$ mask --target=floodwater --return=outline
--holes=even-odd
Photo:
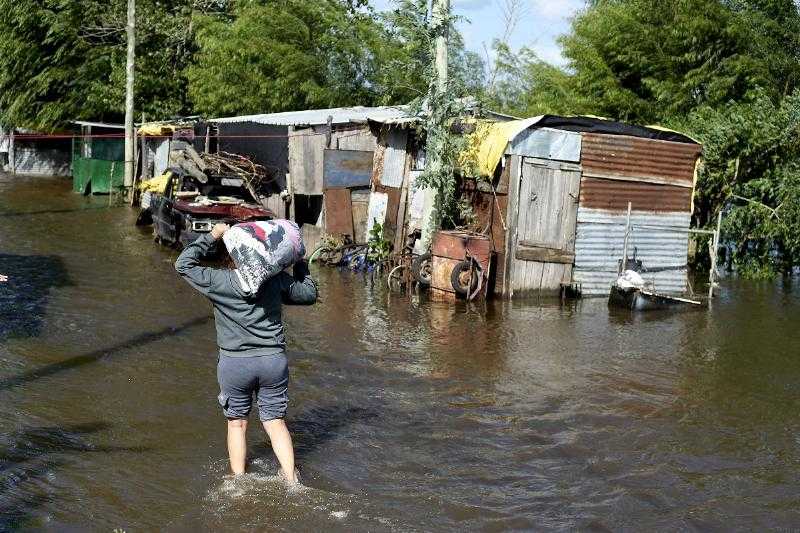
[[[453,306],[391,295],[362,276],[334,270],[318,271],[323,300],[316,307],[287,309],[291,372],[289,423],[305,488],[289,494],[275,477],[277,465],[257,424],[251,424],[250,474],[234,480],[226,478],[225,424],[216,402],[214,330],[209,305],[178,278],[172,268],[175,252],[155,245],[149,233],[134,226],[135,213],[127,207],[108,208],[106,197],[85,198],[71,193],[67,180],[0,178],[0,271],[11,278],[0,290],[0,530],[265,531],[612,530],[762,530],[800,526],[800,292],[791,282],[726,284],[711,311],[640,316],[609,311],[603,300],[522,302]]]

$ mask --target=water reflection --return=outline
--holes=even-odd
[[[40,333],[51,289],[66,286],[71,283],[63,262],[58,256],[23,255],[15,255],[0,253],[0,272],[9,276],[9,281],[0,284],[0,341],[8,337],[17,337],[36,336]]]
[[[143,453],[149,450],[142,447],[126,447],[94,445],[88,439],[91,435],[108,430],[110,425],[104,422],[91,422],[62,427],[42,426],[24,427],[12,433],[0,436],[0,526],[3,531],[40,527],[45,525],[35,520],[35,513],[38,508],[59,498],[52,485],[59,469],[68,464],[72,455],[85,453],[100,454],[123,452]]]
[[[743,530],[790,529],[800,522],[800,439],[800,372],[799,292],[792,281],[756,285],[728,282],[710,311],[641,315],[611,311],[603,300],[512,302],[452,305],[389,294],[377,278],[315,267],[323,298],[317,307],[285,309],[291,371],[288,423],[294,433],[305,493],[288,495],[274,479],[277,464],[253,424],[251,475],[231,484],[225,478],[224,424],[216,402],[214,330],[207,302],[179,280],[172,267],[175,251],[156,247],[147,231],[134,227],[135,211],[98,209],[97,200],[70,195],[67,183],[0,180],[0,212],[28,213],[29,219],[0,217],[2,257],[39,258],[0,266],[0,271],[31,268],[28,290],[9,284],[2,300],[17,307],[40,306],[26,321],[4,312],[0,342],[0,452],[5,470],[29,481],[3,486],[1,529],[38,523],[61,529],[275,530],[279,531],[332,530]],[[79,426],[85,420],[108,420],[108,427]]]

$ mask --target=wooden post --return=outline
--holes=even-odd
[[[207,123],[207,127],[205,137],[204,151],[207,153],[210,153],[210,131],[211,127],[210,123]]]
[[[15,131],[12,126],[10,133],[9,144],[9,168],[11,174],[16,174],[16,161],[15,138]]]
[[[134,161],[135,163],[133,176],[132,189],[130,195],[130,205],[132,206],[136,205],[138,197],[136,190],[140,175],[143,179],[145,178],[144,173],[146,170],[146,154],[144,136],[141,136],[141,163],[139,163],[139,145],[134,135]],[[141,124],[144,125],[146,118],[145,113],[142,113]]]
[[[146,137],[145,135],[140,135],[140,140],[141,148],[140,146],[141,158],[141,171],[138,173],[142,180],[150,178],[149,171],[149,164],[147,148]],[[146,117],[145,113],[142,113],[142,125],[146,124]]]
[[[82,156],[86,158],[92,158],[92,126],[83,126],[82,129],[83,138],[82,139]]]
[[[711,300],[714,296],[714,290],[716,282],[717,268],[717,259],[720,236],[722,215],[722,210],[719,211],[716,229],[712,237],[710,253],[711,257],[711,262],[709,276],[709,291],[708,295]]]
[[[293,183],[293,177],[291,172],[292,166],[292,152],[291,148],[292,138],[294,131],[294,126],[288,126],[287,131],[288,138],[287,141],[290,147],[288,151],[289,159],[289,171],[286,176],[286,183],[287,197],[284,201],[288,201],[288,219],[294,221],[295,219],[294,190]]]
[[[630,201],[628,204],[626,224],[624,237],[623,254],[622,263],[619,270],[620,275],[627,269],[630,226],[632,204]]]
[[[135,50],[135,0],[127,0],[127,16],[126,31],[127,45],[126,68],[125,114],[125,153],[124,186],[132,189],[134,178],[135,137],[134,130],[134,72]],[[130,190],[131,196],[134,196]]]
[[[509,172],[508,197],[506,212],[506,223],[504,259],[503,293],[510,300],[513,296],[513,267],[517,244],[517,230],[520,182],[522,178],[523,168],[523,160],[522,156],[516,155],[508,156]]]

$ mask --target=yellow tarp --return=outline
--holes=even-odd
[[[177,126],[165,124],[143,124],[138,130],[138,135],[149,136],[156,136],[171,135],[175,130]]]
[[[164,194],[170,177],[171,173],[168,172],[164,174],[145,181],[141,182],[139,187],[142,192],[150,191],[156,193]]]
[[[492,176],[507,147],[508,143],[524,130],[539,121],[541,116],[528,119],[499,122],[477,121],[475,131],[467,136],[467,147],[461,155],[461,168],[469,169],[480,177],[487,177]]]

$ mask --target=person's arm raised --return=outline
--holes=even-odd
[[[194,288],[208,297],[212,297],[214,286],[220,273],[217,269],[200,266],[200,259],[213,250],[216,242],[229,228],[226,224],[216,224],[210,233],[201,236],[185,248],[181,253],[175,263],[175,268],[181,277]]]
[[[283,303],[290,305],[312,305],[317,301],[318,295],[318,290],[316,284],[311,277],[309,272],[307,263],[304,261],[300,261],[293,266],[293,275],[283,272],[279,273],[281,286]]]

